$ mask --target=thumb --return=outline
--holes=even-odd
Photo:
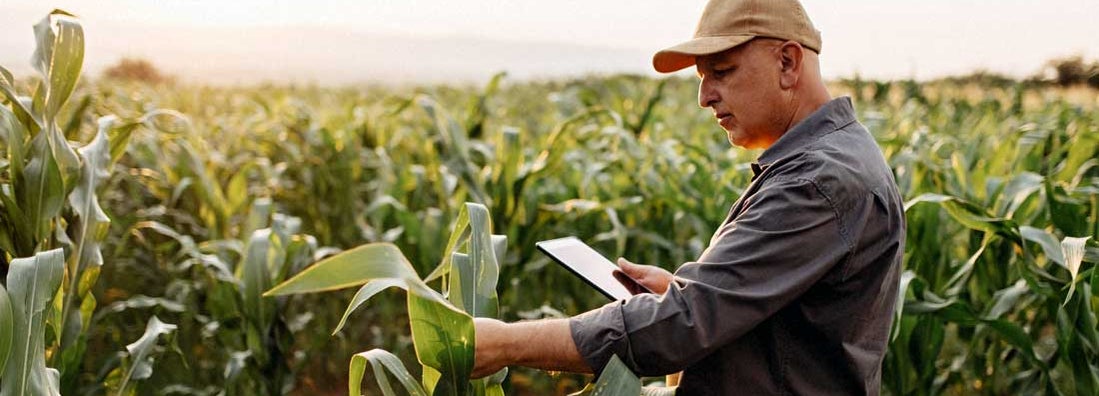
[[[644,272],[642,267],[639,265],[631,262],[624,258],[619,257],[617,262],[621,271],[633,277],[641,275]]]

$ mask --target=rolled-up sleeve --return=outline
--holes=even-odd
[[[570,321],[571,334],[581,354],[594,370],[601,371],[612,355],[616,355],[637,373],[644,376],[662,375],[680,371],[748,332],[802,294],[848,257],[851,247],[832,201],[814,181],[805,179],[770,180],[744,202],[744,207],[717,231],[710,245],[697,261],[684,264],[676,271],[674,282],[663,295],[646,294],[615,302],[574,317]]]

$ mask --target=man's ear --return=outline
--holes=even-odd
[[[786,41],[779,46],[778,51],[781,69],[779,82],[782,89],[789,89],[797,85],[802,67],[804,48],[798,43],[794,41]]]

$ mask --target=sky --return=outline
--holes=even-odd
[[[0,64],[20,75],[31,72],[29,61],[34,45],[32,26],[54,8],[62,8],[81,17],[87,41],[85,72],[94,74],[124,57],[140,57],[185,80],[215,83],[301,82],[329,85],[366,82],[435,82],[482,81],[498,71],[507,71],[512,78],[545,78],[619,72],[651,74],[651,56],[656,50],[690,39],[705,0],[362,0],[356,1],[210,0],[0,0]],[[1099,0],[802,0],[806,10],[823,37],[822,71],[828,79],[858,75],[871,78],[932,78],[984,69],[1020,77],[1037,73],[1048,59],[1073,55],[1099,61]]]

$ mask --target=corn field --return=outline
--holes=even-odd
[[[673,269],[696,258],[751,178],[750,164],[759,153],[732,148],[709,112],[696,106],[697,80],[623,75],[552,81],[510,81],[503,72],[483,86],[354,87],[332,88],[305,86],[214,87],[166,83],[158,85],[82,77],[83,30],[78,20],[58,10],[34,27],[39,46],[32,61],[38,75],[15,76],[0,68],[0,363],[0,395],[49,394],[213,395],[391,393],[388,376],[411,394],[564,394],[581,390],[592,378],[514,368],[480,381],[468,381],[473,316],[494,316],[508,321],[574,315],[605,303],[602,296],[536,251],[533,242],[574,234],[609,256]],[[908,232],[900,299],[882,372],[883,393],[893,395],[1099,394],[1099,270],[1099,91],[1018,84],[994,85],[846,80],[831,83],[832,94],[852,96],[859,118],[877,138],[906,200]],[[354,272],[361,262],[378,262],[377,272]],[[454,360],[432,358],[428,351],[458,352]],[[454,326],[418,320],[430,314]]]

